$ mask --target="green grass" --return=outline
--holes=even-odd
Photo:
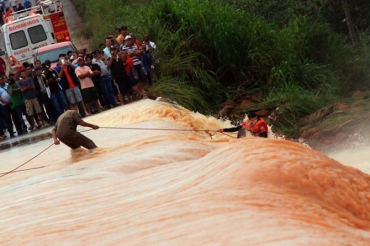
[[[95,0],[88,3],[82,0],[73,1],[83,14],[87,24],[83,32],[92,37],[91,49],[95,49],[107,35],[113,34],[115,28],[125,25],[141,40],[145,33],[149,33],[158,46],[153,55],[158,65],[157,82],[149,91],[152,96],[164,96],[192,110],[204,113],[217,113],[221,104],[228,100],[240,102],[247,96],[258,98],[253,106],[240,107],[234,110],[234,115],[265,108],[275,112],[277,116],[270,123],[274,125],[274,130],[281,132],[290,137],[297,137],[300,131],[299,120],[321,108],[338,101],[344,101],[356,90],[365,90],[369,87],[370,49],[370,40],[367,35],[360,35],[360,44],[356,47],[350,45],[346,37],[336,33],[327,24],[320,22],[321,18],[309,18],[299,14],[287,18],[275,15],[270,18],[261,18],[255,13],[256,9],[236,8],[236,4],[218,4],[225,1],[197,0],[161,0],[153,1],[109,0]],[[288,8],[302,11],[302,6],[291,1],[284,6]],[[271,8],[265,0],[261,6],[271,12]],[[244,1],[243,4],[250,4],[252,1]],[[253,7],[260,3],[253,1]]]

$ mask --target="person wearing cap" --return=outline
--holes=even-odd
[[[134,70],[132,82],[133,82],[132,86],[135,87],[135,86],[139,89],[135,90],[138,93],[141,98],[146,97],[146,94],[144,90],[144,83],[143,85],[144,79],[144,75],[142,67],[142,63],[140,59],[139,58],[141,55],[140,51],[138,50],[138,46],[134,43],[132,37],[128,34],[125,39],[125,46],[121,49],[127,51],[128,56],[133,60],[133,64]]]
[[[234,132],[238,131],[238,135],[237,138],[242,138],[246,136],[245,130],[246,131],[250,131],[254,137],[255,136],[267,138],[268,136],[268,127],[265,121],[261,118],[254,112],[250,112],[247,116],[248,116],[248,120],[247,120],[240,125],[236,127],[219,129],[217,132]]]
[[[59,76],[57,72],[55,70],[50,68],[51,64],[50,60],[46,60],[42,65],[42,70],[41,77],[47,90],[48,95],[51,100],[55,115],[55,120],[65,111],[68,109],[68,104],[65,97],[64,93],[60,85],[59,84]]]
[[[88,123],[82,120],[80,115],[78,114],[76,105],[72,105],[71,110],[68,110],[61,115],[58,119],[54,127],[50,133],[52,134],[54,144],[59,145],[61,141],[63,143],[72,149],[77,149],[83,147],[89,150],[93,150],[98,146],[90,139],[85,136],[79,132],[77,132],[77,126],[80,125],[85,127],[89,127],[95,130],[100,128],[99,126]]]

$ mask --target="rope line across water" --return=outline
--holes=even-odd
[[[15,171],[26,164],[40,155],[52,146],[54,145],[54,143],[50,145],[42,151],[36,155],[35,156],[24,163],[15,168],[10,171],[6,172],[1,175],[0,174],[0,178],[11,173]]]
[[[174,131],[181,131],[204,132],[209,135],[211,139],[219,131],[215,130],[205,130],[201,129],[201,130],[181,129],[158,128],[138,128],[118,127],[100,127],[98,128],[105,129],[111,129],[132,130],[153,130]],[[45,167],[45,166],[20,170],[16,171],[18,169],[34,159],[40,155],[52,146],[55,144],[53,143],[36,155],[24,163],[13,169],[9,171],[4,173],[0,173],[0,178],[11,173],[25,171],[37,169]],[[235,138],[234,136],[229,135],[222,132],[220,132],[220,133],[230,137]],[[80,131],[78,132],[84,132],[92,130],[93,129],[89,129]]]

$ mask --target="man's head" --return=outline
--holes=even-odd
[[[248,118],[249,119],[253,119],[258,116],[256,114],[254,111],[252,111],[247,114]]]
[[[127,35],[124,40],[125,40],[125,44],[126,46],[130,46],[134,43],[133,42],[131,35]]]
[[[25,69],[27,73],[27,75],[31,76],[33,72],[33,70],[32,66],[28,65]]]
[[[22,69],[20,72],[20,77],[23,79],[27,79],[27,73],[25,69]]]
[[[112,43],[112,41],[110,37],[106,37],[105,42],[106,47],[111,47]]]
[[[118,36],[121,32],[120,28],[116,28],[115,31],[116,36]]]
[[[122,26],[120,31],[124,38],[127,34],[127,27],[126,26]]]
[[[61,53],[61,55],[60,53],[58,57],[59,59],[62,58],[66,58],[67,56],[67,54]]]
[[[7,82],[8,84],[9,79],[5,74],[1,76],[6,84]]]
[[[78,65],[82,67],[85,65],[85,61],[83,57],[78,57],[77,60]]]
[[[46,60],[42,65],[43,70],[47,72],[48,71],[49,71],[51,64],[52,63],[48,60]]]
[[[117,52],[116,48],[112,47],[114,48],[110,48],[110,54],[113,55],[117,54]]]
[[[143,39],[145,40],[143,41],[149,41],[150,39],[149,34],[145,34]]]
[[[35,63],[35,67],[37,68],[41,68],[42,66],[42,64],[40,60],[36,60]]]
[[[27,62],[23,62],[22,65],[24,69],[28,66],[29,66],[29,63]]]

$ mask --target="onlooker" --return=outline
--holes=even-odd
[[[102,108],[106,109],[110,107],[109,106],[105,99],[101,88],[100,85],[102,82],[101,73],[101,69],[98,64],[92,63],[93,57],[91,54],[87,54],[86,57],[86,63],[85,65],[89,67],[92,71],[93,72],[93,76],[91,78],[93,82],[94,86],[95,92],[97,95],[97,97],[102,107]],[[94,105],[97,107],[98,107],[98,105]]]
[[[136,39],[136,36],[132,33],[128,34],[130,35],[132,39],[134,44],[136,44],[137,48],[138,47],[141,45],[140,41]]]
[[[85,66],[85,62],[83,57],[78,57],[78,66],[75,70],[75,72],[81,83],[82,94],[84,99],[85,106],[87,113],[86,115],[91,115],[92,113],[92,102],[96,102],[98,112],[100,112],[100,109],[99,104],[97,100],[97,96],[95,90],[93,82],[91,78],[94,74],[88,66]]]
[[[110,37],[108,37],[105,39],[105,43],[106,47],[103,50],[104,54],[107,59],[111,57],[110,49],[112,48],[112,41]]]
[[[60,54],[59,57],[59,61],[58,66],[53,69],[55,69],[59,70],[59,77],[64,81],[65,93],[70,105],[79,105],[82,109],[85,112],[80,112],[81,116],[86,114],[86,109],[84,104],[83,101],[82,95],[79,87],[78,88],[79,81],[75,73],[75,66],[73,66],[66,54]]]
[[[13,121],[17,131],[18,135],[22,134],[27,133],[27,127],[23,118],[23,115],[27,116],[26,111],[26,109],[23,97],[21,92],[15,80],[14,75],[10,74],[9,77],[8,91],[11,96],[12,102],[11,104],[12,114]]]
[[[10,135],[12,137],[14,136],[12,119],[11,118],[11,110],[10,106],[12,102],[11,97],[7,90],[7,84],[6,86],[4,80],[1,76],[0,79],[0,122],[1,120],[0,127],[0,136],[4,136],[4,129],[7,128]],[[6,123],[6,128],[5,126]]]
[[[45,85],[49,90],[48,95],[51,100],[55,115],[55,121],[64,111],[68,110],[68,105],[62,89],[60,85],[59,84],[59,77],[58,73],[54,70],[50,68],[51,64],[49,60],[46,60],[43,65],[43,70],[41,76]]]
[[[16,10],[17,12],[17,0],[11,0],[11,6],[15,12]]]
[[[48,125],[44,120],[42,116],[42,111],[40,105],[36,96],[35,87],[35,86],[32,80],[27,77],[27,73],[25,69],[20,72],[21,78],[21,79],[18,83],[18,87],[19,87],[25,100],[25,102],[27,114],[30,118],[30,122],[31,128],[30,130],[36,130],[37,127],[35,126],[34,119],[35,119],[34,114],[36,113],[38,117],[38,126],[48,126]]]
[[[112,48],[110,52],[111,52],[111,57],[108,61],[108,66],[111,70],[112,76],[117,84],[119,89],[119,96],[118,94],[119,100],[121,105],[124,105],[124,101],[123,96],[129,92],[130,90],[130,85],[126,79],[127,76],[124,63],[121,56],[122,52],[119,50],[114,49],[116,48]]]
[[[150,41],[150,37],[149,34],[145,34],[143,40],[143,44],[145,47],[146,51],[150,50],[148,51],[152,52],[155,48],[156,50],[156,44],[154,42]]]
[[[133,83],[132,85],[134,90],[138,93],[140,97],[143,97],[145,93],[143,87],[144,78],[142,66],[141,62],[139,58],[141,54],[133,40],[129,34],[125,39],[125,46],[121,49],[128,52],[127,53],[128,55],[133,61],[134,72],[132,78]]]
[[[0,2],[2,9],[2,14],[5,14],[6,5],[5,0],[0,0]]]
[[[127,33],[127,28],[126,26],[122,26],[120,30],[121,33],[120,34],[117,38],[118,39],[116,39],[119,44],[122,45],[123,45],[125,37],[126,37]]]
[[[93,64],[97,64],[100,68],[101,72],[100,74],[101,78],[101,83],[100,81],[99,86],[104,96],[108,108],[117,106],[116,101],[114,95],[112,84],[112,80],[111,75],[109,69],[105,63],[103,59],[104,59],[104,53],[98,50],[94,52],[95,59],[93,59]]]
[[[116,28],[115,31],[116,38],[118,38],[121,33],[121,32],[120,28]]]
[[[154,67],[153,62],[153,61],[150,50],[145,51],[145,46],[141,46],[140,45],[139,50],[141,53],[141,57],[142,65],[143,65],[146,77],[146,83],[150,85],[154,84],[153,83],[151,72]]]
[[[39,103],[42,109],[44,109],[44,113],[46,111],[47,116],[46,114],[45,117],[43,113],[43,116],[44,120],[48,122],[51,125],[55,124],[56,118],[54,111],[52,107],[52,102],[50,97],[49,96],[50,92],[48,87],[46,87],[44,81],[42,77],[42,69],[36,69],[34,73],[34,76],[33,81],[35,85],[35,88],[37,92],[37,96],[39,100]]]
[[[17,9],[17,11],[20,11],[25,10],[24,6],[20,3],[19,2]]]
[[[139,97],[140,98],[146,98],[146,95],[144,90],[140,90],[139,85],[138,87],[137,76],[135,79],[134,74],[135,73],[134,70],[133,59],[130,57],[129,57],[126,49],[122,50],[122,52],[124,60],[126,73],[128,77],[129,82],[132,89]],[[133,97],[135,100],[134,94]]]

